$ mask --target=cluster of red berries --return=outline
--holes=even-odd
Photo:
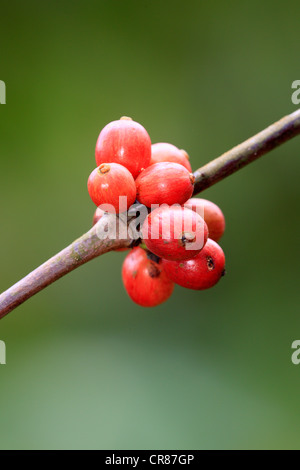
[[[96,144],[96,159],[97,167],[91,174],[88,180],[88,190],[91,198],[98,207],[95,213],[93,223],[97,223],[106,211],[117,214],[126,211],[137,201],[148,208],[140,230],[142,242],[139,246],[134,247],[126,257],[123,264],[122,277],[125,288],[132,300],[142,306],[156,306],[168,299],[172,293],[175,283],[186,288],[200,290],[209,288],[216,284],[224,273],[225,257],[222,248],[216,243],[225,231],[225,220],[221,209],[213,203],[204,199],[192,198],[194,186],[194,178],[187,153],[168,143],[151,144],[150,138],[143,126],[129,118],[124,117],[119,120],[111,122],[101,131]]]

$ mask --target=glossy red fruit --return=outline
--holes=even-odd
[[[189,259],[195,256],[201,251],[207,240],[208,236],[208,229],[204,219],[195,212],[180,206],[176,206],[170,207],[166,206],[162,206],[149,213],[142,226],[142,232],[143,240],[149,250],[158,256],[170,260],[184,260]]]
[[[147,132],[143,126],[129,118],[124,117],[119,120],[110,123],[101,131],[97,141],[95,154],[97,166],[103,163],[108,163],[112,162],[120,164],[126,167],[131,173],[135,179],[142,170],[146,168],[150,164],[151,154],[151,141]]]
[[[162,303],[168,299],[173,292],[174,284],[167,276],[163,269],[161,259],[158,262],[148,257],[145,251],[139,247],[136,247],[127,255],[124,261],[122,271],[122,278],[126,290],[131,299],[140,306],[149,307],[153,307]]]
[[[90,174],[88,181],[88,191],[93,202],[98,206],[105,204],[106,205],[105,210],[108,212],[114,212],[113,207],[117,213],[125,211],[135,202],[136,196],[136,188],[134,180],[130,172],[124,166],[114,163],[103,163]],[[127,198],[127,200],[122,197],[122,200],[118,199],[122,196]]]
[[[172,281],[181,286],[189,289],[202,290],[207,289],[215,285],[225,273],[225,258],[222,248],[214,241],[209,239],[201,252],[197,256],[192,259],[181,262],[173,261],[163,260],[163,266],[168,276]]]
[[[202,216],[207,224],[209,232],[209,238],[217,242],[222,236],[225,230],[225,218],[222,211],[217,205],[212,202],[205,199],[195,198],[190,198],[184,205],[184,206],[197,212],[201,216]]]
[[[153,204],[165,204],[172,205],[177,203],[182,204],[190,198],[193,192],[195,178],[188,170],[178,163],[164,162],[151,165],[140,174],[136,180],[137,198],[139,202],[149,207]]]
[[[177,147],[169,143],[156,143],[151,145],[151,158],[150,165],[161,162],[170,162],[177,163],[183,165],[191,174],[192,170],[189,160],[189,157],[186,151],[178,149]]]

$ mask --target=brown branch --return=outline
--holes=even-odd
[[[237,146],[222,155],[194,172],[194,175],[196,179],[195,183],[194,194],[197,194],[237,171],[287,141],[300,134],[300,109],[293,113],[284,117],[259,133]]]
[[[105,228],[105,220],[103,217],[92,229],[70,245],[6,291],[0,295],[0,319],[35,294],[73,270],[85,263],[109,251],[123,247],[129,247],[134,241],[128,235],[123,239],[110,239],[108,235],[103,239],[99,239],[97,233]],[[299,134],[300,134],[300,110],[287,116],[226,153],[197,170],[194,174],[196,178],[194,194],[197,194],[240,169],[251,162]]]
[[[125,247],[129,247],[132,242],[131,238],[119,239],[110,239],[108,236],[100,240],[96,233],[103,232],[105,225],[103,217],[92,229],[71,244],[39,267],[6,291],[0,295],[0,319],[31,297],[46,287],[83,264],[109,251]]]

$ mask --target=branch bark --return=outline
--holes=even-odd
[[[102,233],[105,228],[105,215],[94,227],[67,247],[40,266],[6,291],[0,295],[0,319],[31,297],[49,285],[80,266],[93,259],[108,252],[119,248],[128,247],[133,243],[130,238],[117,239],[110,239],[108,235],[104,238],[99,238],[97,233]]]
[[[131,239],[126,230],[127,237],[111,239],[107,236],[99,239],[97,233],[105,228],[105,217],[103,217],[93,228],[66,248],[43,264],[16,284],[0,295],[0,319],[41,290],[83,264],[109,251],[124,247],[129,247],[137,241]],[[245,166],[283,143],[300,134],[300,109],[283,118],[259,133],[210,162],[195,172],[195,181],[194,196]]]
[[[237,171],[287,141],[300,134],[300,109],[293,113],[284,117],[259,133],[220,156],[194,172],[195,179],[194,194],[197,194]]]

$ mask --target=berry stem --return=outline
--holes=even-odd
[[[137,243],[130,239],[110,239],[108,235],[105,239],[98,239],[97,232],[99,224],[104,222],[103,216],[94,227],[81,237],[39,267],[6,291],[0,295],[0,319],[35,294],[73,270],[91,260],[111,250],[130,246]],[[240,169],[285,142],[300,134],[300,109],[283,118],[249,139],[199,169],[194,173],[195,181],[194,194],[197,194]]]

